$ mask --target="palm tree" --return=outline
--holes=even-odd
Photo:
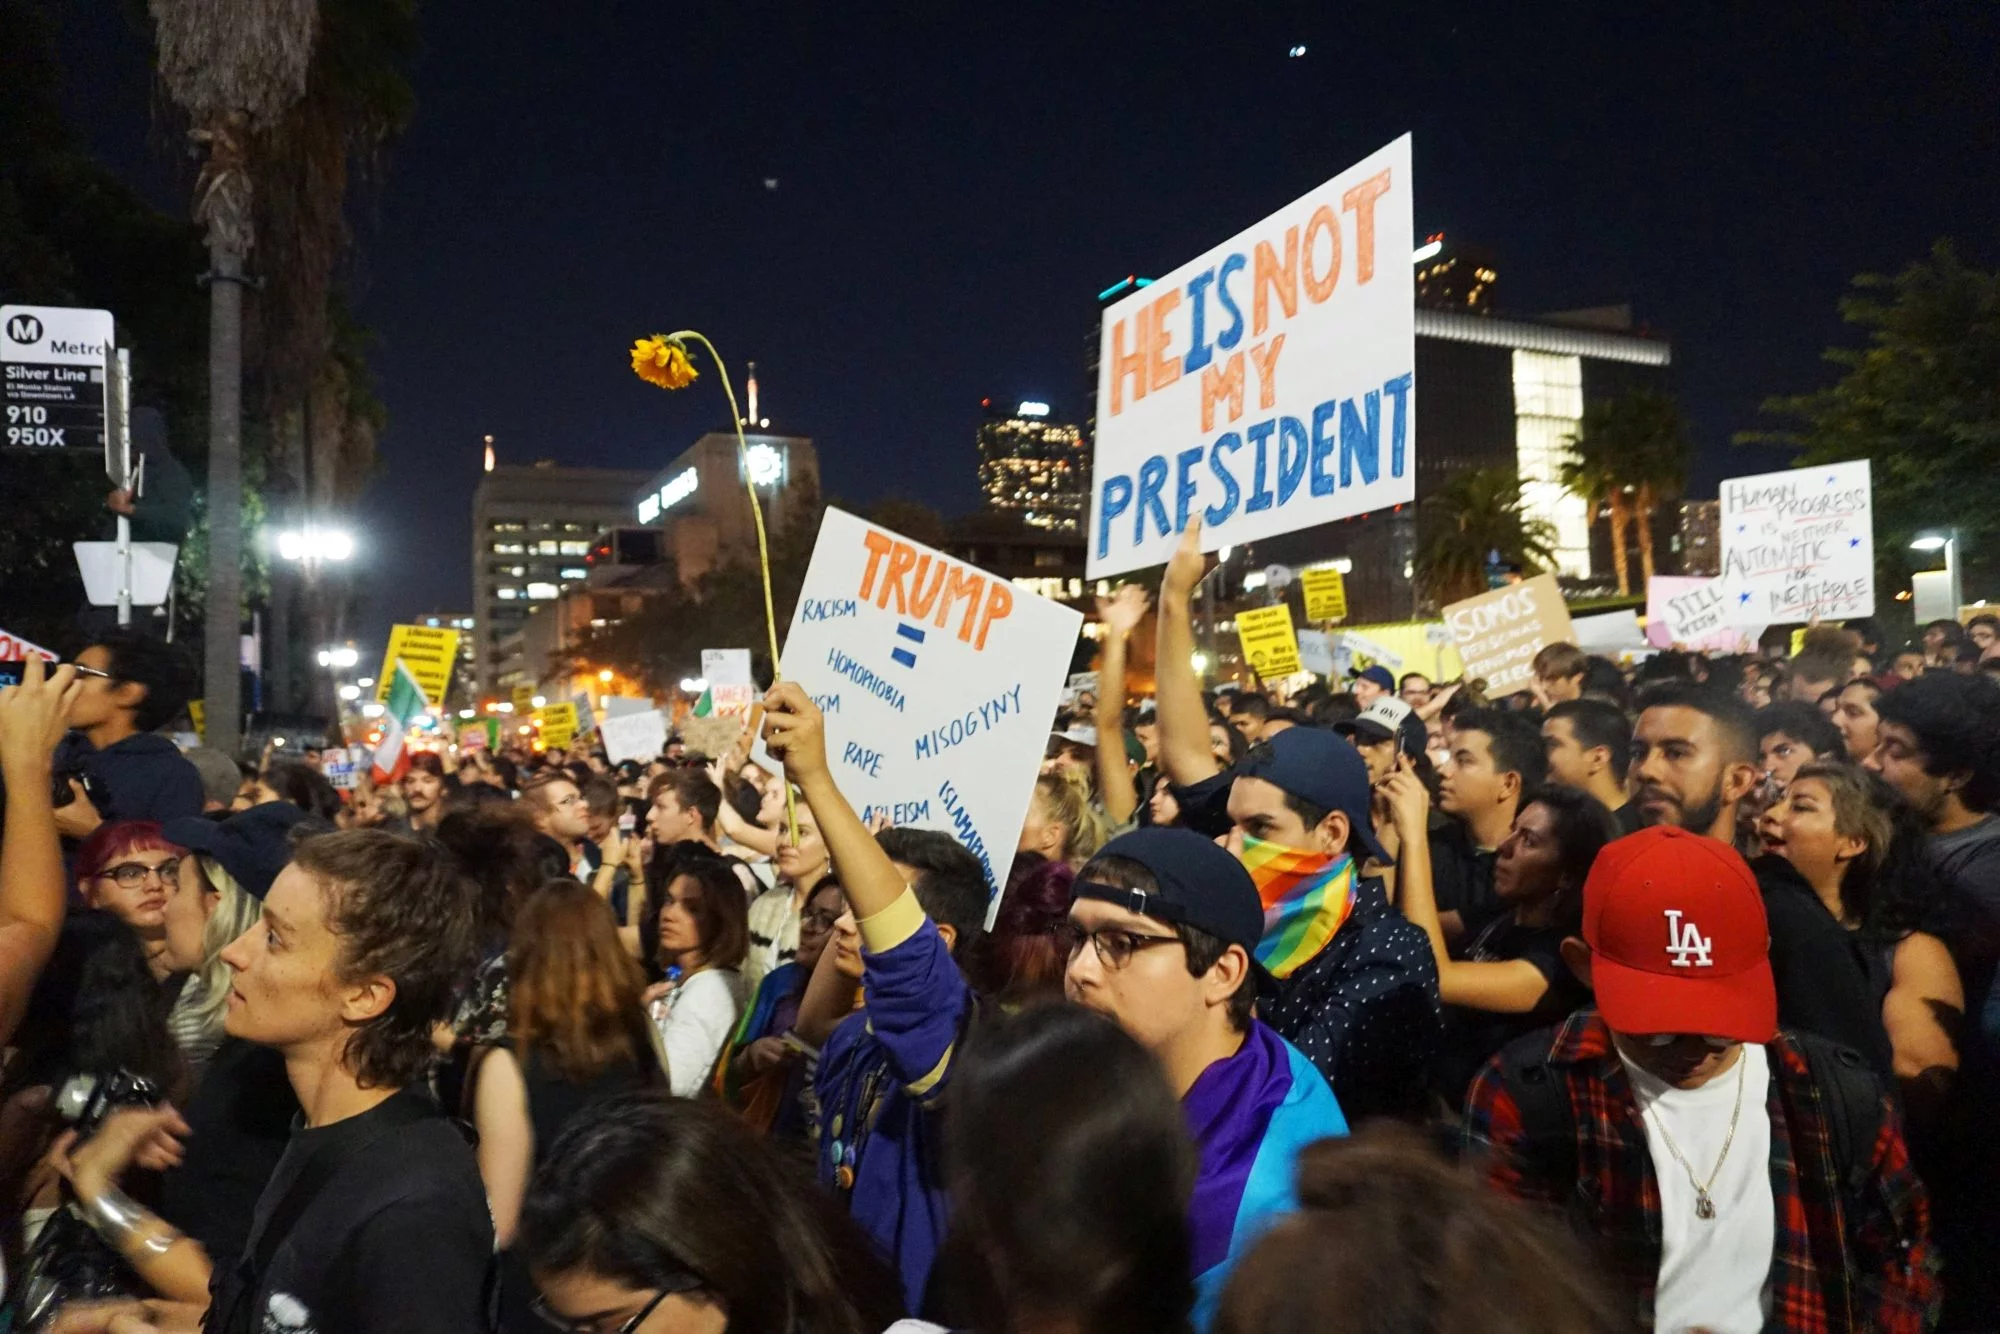
[[[1494,467],[1457,473],[1421,503],[1419,510],[1420,538],[1414,561],[1416,581],[1425,599],[1439,607],[1487,591],[1487,568],[1496,554],[1502,564],[1518,566],[1527,574],[1554,566],[1556,533],[1552,524],[1523,512],[1522,482],[1514,468]]]
[[[1608,514],[1614,568],[1621,596],[1631,594],[1627,536],[1629,527],[1636,524],[1643,576],[1649,582],[1655,573],[1652,521],[1656,510],[1683,489],[1692,451],[1676,403],[1665,393],[1643,390],[1588,405],[1559,470],[1559,482],[1585,500],[1594,516],[1601,509]]]
[[[239,638],[242,612],[241,555],[242,448],[241,419],[243,265],[253,241],[253,196],[248,160],[248,136],[271,125],[303,94],[318,24],[318,0],[148,0],[157,38],[157,70],[168,95],[190,120],[190,136],[205,154],[194,196],[193,217],[205,227],[210,255],[210,430],[206,516],[209,546],[204,685],[207,743],[233,754],[240,731]]]

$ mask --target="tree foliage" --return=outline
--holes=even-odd
[[[1593,515],[1603,508],[1609,521],[1614,568],[1621,596],[1632,593],[1627,534],[1636,525],[1644,578],[1649,581],[1655,573],[1652,521],[1659,508],[1684,490],[1693,450],[1678,406],[1668,394],[1643,390],[1588,405],[1578,431],[1567,440],[1568,452],[1559,468],[1558,481],[1585,500]]]
[[[1843,371],[1837,383],[1812,393],[1767,399],[1763,411],[1794,424],[1782,429],[1741,434],[1738,442],[1791,446],[1800,467],[1864,458],[1871,463],[1876,548],[1885,583],[1902,581],[1908,539],[1923,528],[1956,527],[1980,563],[1991,560],[2000,536],[2000,334],[2000,275],[1966,263],[1948,241],[1938,241],[1927,256],[1892,276],[1869,274],[1858,277],[1839,305],[1843,319],[1865,335],[1864,346],[1829,348],[1823,358]]]
[[[1487,590],[1488,561],[1495,553],[1503,565],[1519,566],[1526,574],[1554,566],[1555,529],[1547,521],[1532,517],[1523,510],[1521,479],[1513,468],[1484,468],[1455,474],[1422,502],[1419,511],[1419,540],[1414,562],[1417,584],[1425,600],[1439,607]]]

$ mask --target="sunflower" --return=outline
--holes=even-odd
[[[692,383],[698,374],[683,347],[660,334],[636,340],[631,353],[633,371],[643,380],[667,390],[678,390]]]

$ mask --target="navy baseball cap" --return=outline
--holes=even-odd
[[[257,805],[219,822],[199,817],[183,817],[164,822],[161,833],[169,841],[189,851],[213,858],[243,890],[262,901],[277,876],[292,858],[292,829],[309,818],[304,810],[290,803],[274,801]]]
[[[1262,779],[1324,811],[1341,811],[1348,817],[1351,844],[1383,863],[1394,864],[1375,836],[1370,812],[1371,788],[1366,763],[1352,744],[1329,731],[1296,725],[1255,744],[1235,769],[1236,776]]]
[[[1395,678],[1388,668],[1378,664],[1369,667],[1355,675],[1355,680],[1366,680],[1391,693],[1395,692],[1397,687]]]
[[[1144,827],[1114,838],[1096,853],[1097,858],[1122,857],[1144,866],[1157,884],[1154,892],[1138,891],[1078,878],[1074,885],[1074,898],[1107,901],[1140,915],[1201,930],[1249,951],[1253,959],[1264,930],[1264,909],[1256,886],[1243,864],[1223,847],[1189,830],[1166,827]]]

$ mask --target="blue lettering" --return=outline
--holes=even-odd
[[[1336,442],[1333,428],[1339,400],[1328,400],[1316,406],[1313,413],[1311,432],[1310,489],[1313,497],[1331,496],[1336,490],[1335,480],[1328,466],[1332,459]]]
[[[1247,267],[1247,261],[1241,253],[1231,253],[1220,266],[1220,274],[1216,289],[1218,302],[1231,318],[1231,323],[1216,337],[1217,346],[1226,351],[1235,348],[1242,338],[1245,328],[1243,315],[1228,287],[1229,277]]]
[[[1161,495],[1169,472],[1164,456],[1154,455],[1144,460],[1139,470],[1138,498],[1135,513],[1134,544],[1140,544],[1146,540],[1146,523],[1149,512],[1158,527],[1161,537],[1171,533]]]
[[[1107,555],[1110,528],[1112,521],[1129,507],[1133,498],[1133,485],[1130,477],[1120,474],[1106,478],[1103,483],[1098,510],[1099,527],[1097,553],[1100,560]]]
[[[898,712],[905,712],[907,701],[903,692],[892,683],[882,679],[865,666],[838,649],[829,649],[827,664],[837,674],[845,677]]]
[[[1283,505],[1294,495],[1304,477],[1308,459],[1308,441],[1303,424],[1295,417],[1286,416],[1279,420],[1279,462],[1278,469],[1279,487],[1278,504]]]
[[[1209,457],[1212,471],[1224,488],[1223,500],[1218,504],[1208,507],[1204,515],[1206,523],[1211,527],[1221,524],[1231,517],[1237,508],[1241,492],[1238,483],[1224,465],[1221,455],[1225,449],[1234,452],[1242,447],[1242,438],[1237,432],[1226,432],[1215,441],[1211,448]]]
[[[802,619],[807,622],[821,621],[853,617],[857,614],[857,602],[851,599],[806,599],[801,602]]]
[[[1401,478],[1405,471],[1408,401],[1413,385],[1412,373],[1405,373],[1386,382],[1382,391],[1393,399],[1391,438],[1391,473],[1393,477]]]
[[[1352,486],[1352,466],[1358,461],[1365,483],[1376,482],[1380,469],[1380,393],[1370,390],[1363,396],[1366,416],[1366,427],[1351,398],[1341,404],[1341,486]]]
[[[879,769],[882,757],[880,752],[861,746],[857,743],[850,741],[843,746],[843,760],[872,777],[879,777]]]
[[[1200,464],[1205,454],[1203,447],[1196,446],[1178,453],[1175,457],[1177,476],[1176,485],[1175,532],[1185,531],[1197,489],[1193,470]]]
[[[1212,268],[1190,280],[1186,289],[1191,311],[1191,347],[1184,360],[1183,372],[1190,375],[1208,365],[1213,360],[1213,352],[1207,340],[1205,329],[1205,307],[1206,291],[1215,279],[1215,270]]]
[[[823,694],[813,696],[813,702],[822,714],[836,714],[840,712],[841,698],[838,694]]]
[[[999,886],[990,857],[969,813],[964,807],[954,786],[948,781],[940,785],[939,794],[946,815],[950,820],[954,831],[959,840],[980,863],[991,891],[998,892]]]
[[[1276,426],[1275,421],[1268,420],[1254,424],[1247,433],[1255,448],[1251,494],[1245,512],[1259,512],[1272,508],[1274,497],[1267,484],[1268,468],[1267,443]]]

